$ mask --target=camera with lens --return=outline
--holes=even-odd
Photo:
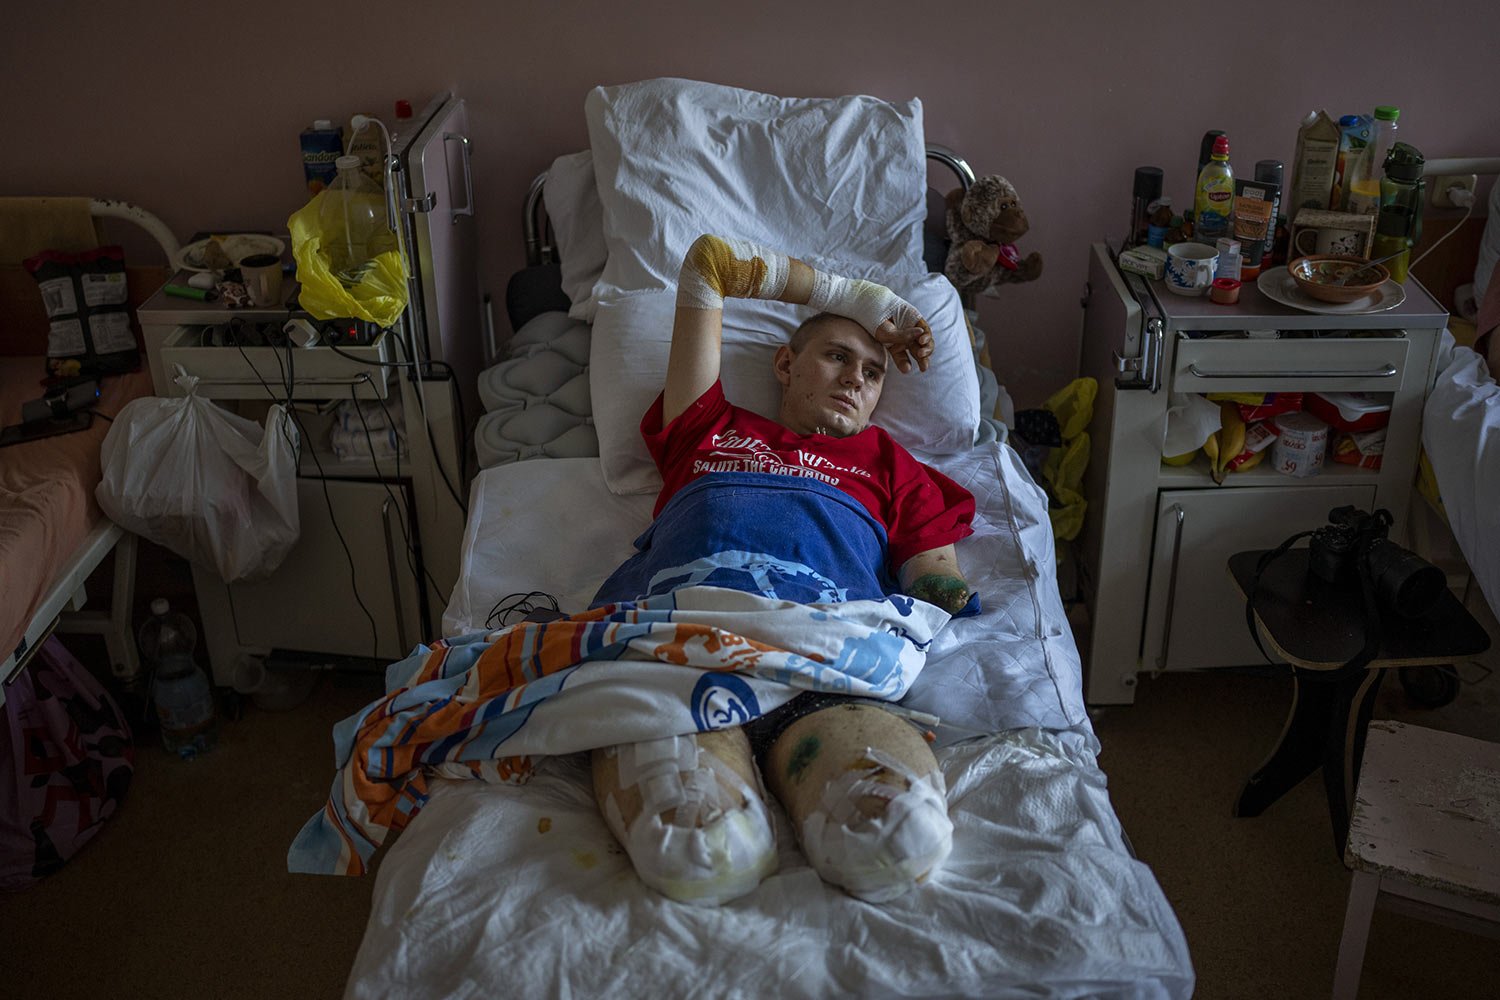
[[[1312,533],[1309,543],[1309,573],[1328,583],[1338,585],[1371,583],[1381,607],[1405,618],[1418,618],[1430,611],[1447,585],[1443,572],[1415,554],[1391,542],[1387,536],[1393,518],[1385,509],[1367,512],[1352,506],[1341,506],[1329,512],[1329,524]]]

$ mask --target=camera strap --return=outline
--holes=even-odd
[[[1365,644],[1357,654],[1333,672],[1338,675],[1345,675],[1363,670],[1375,658],[1381,643],[1380,620],[1373,581],[1363,567],[1365,553],[1362,549],[1358,554],[1357,561],[1364,615]],[[1283,555],[1300,539],[1313,535],[1315,531],[1310,530],[1294,534],[1276,548],[1263,554],[1257,562],[1246,598],[1245,613],[1247,627],[1254,642],[1264,658],[1273,665],[1280,665],[1263,649],[1255,619],[1255,602],[1261,576],[1272,562]]]

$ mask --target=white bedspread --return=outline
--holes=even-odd
[[[585,756],[550,758],[527,787],[445,781],[379,864],[373,912],[348,985],[349,997],[778,997],[880,996],[1189,997],[1195,982],[1186,944],[1173,913],[1148,868],[1130,858],[1092,754],[1073,735],[1024,730],[939,750],[955,829],[953,853],[935,880],[888,904],[867,905],[824,885],[799,854],[784,814],[774,805],[781,867],[751,894],[717,909],[675,904],[645,888],[611,837],[592,799]]]
[[[924,459],[975,494],[975,534],[957,544],[960,563],[984,610],[978,617],[953,620],[936,638],[924,670],[902,705],[938,716],[950,725],[937,730],[940,746],[979,733],[1033,726],[1049,729],[1077,729],[1092,745],[1093,737],[1083,702],[1080,659],[1058,593],[1052,535],[1044,495],[1032,482],[1012,448],[995,442],[958,455]],[[460,579],[443,618],[444,635],[452,636],[483,628],[495,604],[508,595],[539,591],[555,596],[564,611],[583,610],[606,575],[634,551],[632,541],[649,525],[654,496],[616,496],[606,488],[597,459],[530,460],[483,470],[472,487]]]
[[[1445,329],[1439,349],[1438,375],[1424,407],[1422,440],[1437,479],[1442,501],[1455,537],[1491,608],[1500,616],[1500,480],[1500,389],[1480,356],[1468,348],[1456,347],[1452,336]]]

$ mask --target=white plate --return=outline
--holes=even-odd
[[[285,246],[281,239],[261,234],[228,234],[203,239],[184,246],[179,253],[179,267],[190,271],[205,272],[219,270],[205,266],[202,255],[212,239],[216,239],[235,267],[243,258],[259,254],[272,254],[280,258],[284,252]]]
[[[1256,284],[1262,294],[1285,306],[1319,314],[1354,315],[1386,311],[1400,305],[1405,299],[1404,287],[1399,283],[1389,279],[1368,295],[1347,303],[1337,304],[1316,300],[1304,294],[1284,265],[1259,273]]]

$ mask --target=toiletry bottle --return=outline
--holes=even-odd
[[[1380,106],[1375,109],[1375,117],[1370,140],[1354,159],[1346,186],[1346,196],[1342,206],[1344,210],[1354,214],[1373,215],[1377,213],[1380,200],[1380,179],[1382,166],[1395,140],[1400,109],[1389,106]]]
[[[1229,159],[1229,144],[1227,136],[1215,137],[1210,160],[1199,174],[1195,191],[1194,210],[1194,240],[1212,245],[1221,237],[1229,235],[1230,217],[1233,205],[1233,174]]]

